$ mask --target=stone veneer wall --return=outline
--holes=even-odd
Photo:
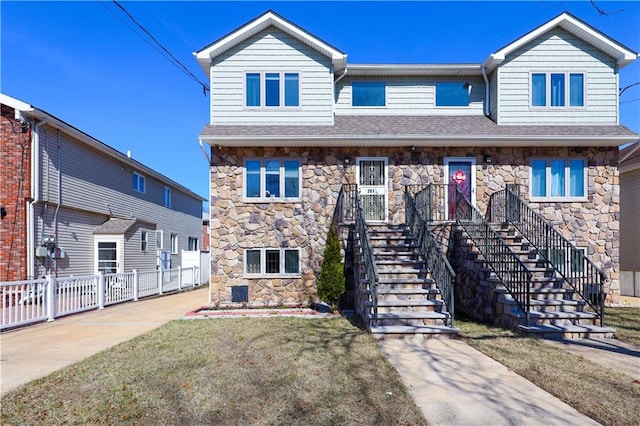
[[[319,272],[327,233],[341,186],[345,183],[356,183],[355,167],[356,157],[387,157],[389,168],[389,222],[400,223],[404,222],[403,187],[411,184],[444,183],[444,157],[476,157],[476,196],[478,208],[485,213],[491,194],[509,183],[519,184],[526,199],[528,193],[529,159],[535,157],[584,157],[589,164],[588,181],[589,201],[582,203],[539,203],[531,205],[564,231],[566,237],[581,247],[587,247],[589,258],[605,270],[610,278],[607,289],[613,302],[619,291],[618,271],[619,191],[616,148],[593,149],[585,148],[446,148],[324,148],[224,148],[213,150],[211,173],[211,250],[212,267],[210,288],[212,303],[219,305],[231,305],[231,286],[246,285],[249,289],[249,305],[304,305],[316,299],[316,279]],[[302,201],[291,203],[243,203],[243,159],[252,158],[296,158],[302,161]],[[301,249],[301,278],[246,278],[243,274],[244,249],[289,247]],[[492,156],[492,164],[483,164],[484,155]]]

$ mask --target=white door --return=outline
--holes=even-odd
[[[465,197],[475,206],[476,180],[475,172],[476,160],[474,157],[447,157],[445,160],[445,171],[447,179],[448,188],[447,195],[447,211],[449,220],[455,220],[456,202],[456,188],[460,190]]]
[[[387,158],[373,157],[375,158],[357,158],[356,171],[358,178],[358,191],[362,206],[364,217],[367,222],[386,222],[388,218],[388,198],[387,175],[388,162]]]
[[[122,243],[120,239],[95,238],[95,269],[96,273],[102,272],[105,273],[118,273],[123,272],[122,251]]]

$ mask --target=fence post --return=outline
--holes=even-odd
[[[158,282],[159,290],[159,295],[162,295],[163,293],[163,288],[164,274],[164,270],[165,269],[161,268],[158,270],[159,284]]]
[[[197,284],[198,287],[200,283],[199,276],[199,271],[200,267],[196,266],[195,265],[192,272],[193,278],[193,285],[195,288]]]
[[[133,272],[133,299],[134,301],[138,301],[139,281],[139,277],[138,272],[135,268],[132,272]]]
[[[179,266],[177,267],[178,271],[178,291],[181,291],[182,289],[183,279],[182,274],[182,270],[181,266]]]
[[[55,304],[56,286],[57,282],[55,277],[51,275],[46,275],[47,285],[47,322],[54,321],[55,317]]]
[[[106,284],[105,276],[103,271],[100,271],[98,275],[97,292],[98,290],[98,309],[104,309],[105,305],[105,282]]]

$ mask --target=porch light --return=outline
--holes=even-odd
[[[492,162],[492,157],[489,155],[485,155],[484,158],[484,162],[487,164],[491,164]]]

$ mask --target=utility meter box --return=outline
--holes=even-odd
[[[64,248],[63,248],[57,247],[59,248],[55,248],[52,252],[52,257],[56,259],[62,259],[66,257],[66,254]]]
[[[35,252],[35,256],[38,257],[47,257],[49,253],[48,249],[45,247],[40,246],[36,248]]]

